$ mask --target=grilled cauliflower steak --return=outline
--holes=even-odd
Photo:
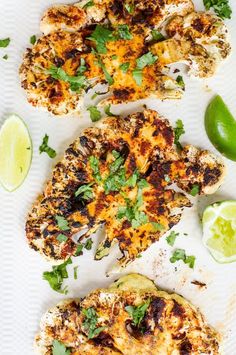
[[[103,1],[97,0],[88,3],[84,1],[73,5],[56,5],[46,11],[41,22],[41,29],[44,34],[33,47],[26,50],[20,70],[21,83],[27,94],[28,101],[34,106],[42,107],[56,115],[64,115],[79,112],[85,93],[97,84],[108,83],[110,97],[100,104],[111,103],[115,104],[153,97],[161,99],[180,99],[183,94],[183,88],[173,78],[168,75],[168,65],[179,62],[184,62],[189,66],[191,75],[198,77],[208,77],[214,74],[218,66],[230,53],[230,45],[228,39],[227,29],[221,19],[213,15],[194,11],[192,1],[188,0],[142,1]],[[167,34],[167,38],[162,37],[158,31],[163,31]]]
[[[109,253],[110,248],[117,242],[123,255],[119,262],[123,266],[135,259],[138,254],[145,250],[180,220],[182,208],[192,206],[185,193],[177,192],[169,186],[174,183],[189,194],[193,187],[201,194],[213,193],[220,185],[226,171],[221,160],[209,152],[200,150],[191,146],[186,146],[181,152],[177,152],[174,145],[174,133],[168,121],[160,117],[156,111],[144,110],[144,112],[135,113],[125,118],[109,117],[102,120],[94,127],[86,129],[83,133],[66,151],[64,158],[54,168],[51,180],[47,184],[43,194],[35,203],[27,219],[26,232],[29,245],[54,263],[60,262],[76,254],[77,246],[72,237],[80,231],[80,241],[96,231],[101,225],[105,226],[105,240],[99,245],[95,258],[100,259]],[[65,230],[61,230],[58,219],[63,218],[67,224]],[[60,243],[57,238],[62,232],[68,239],[64,242]]]
[[[180,354],[191,355],[209,354],[214,355],[219,354],[219,336],[215,330],[206,324],[205,320],[198,310],[183,298],[176,294],[171,294],[157,289],[155,285],[146,277],[136,274],[131,274],[121,278],[107,289],[99,289],[92,292],[80,302],[76,300],[63,301],[46,313],[42,319],[40,332],[35,339],[35,350],[38,355],[51,355],[56,341],[73,355],[88,354],[102,354],[147,355]],[[134,315],[139,306],[142,310],[138,320]]]

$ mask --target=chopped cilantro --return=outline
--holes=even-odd
[[[86,9],[89,7],[93,6],[94,5],[94,1],[92,0],[90,1],[89,1],[81,8]]]
[[[87,239],[84,245],[84,248],[87,250],[91,250],[92,248],[93,242],[91,238],[90,238],[88,239]]]
[[[87,78],[83,75],[81,73],[81,65],[78,69],[78,71],[76,75],[74,76],[69,75],[61,68],[53,65],[45,72],[50,75],[51,75],[52,78],[66,82],[70,84],[70,88],[72,91],[79,92],[83,89],[87,87],[88,83],[87,82]]]
[[[182,145],[180,144],[179,140],[182,134],[183,135],[185,133],[184,126],[182,120],[181,121],[180,119],[176,121],[176,128],[175,126],[174,131],[175,137],[174,142],[177,147],[177,148],[181,150],[182,149]]]
[[[47,271],[43,273],[43,279],[49,282],[50,287],[57,292],[61,293],[66,294],[68,293],[67,286],[62,289],[63,280],[68,278],[67,265],[72,264],[72,261],[70,257],[68,260],[61,264],[56,266],[52,266],[52,271]]]
[[[70,229],[70,228],[68,224],[68,221],[62,216],[56,215],[55,218],[58,226],[60,230],[65,231],[71,230]]]
[[[126,306],[125,309],[128,313],[132,319],[134,326],[135,326],[139,327],[143,319],[150,304],[150,300],[148,300],[148,301],[138,306]]]
[[[53,344],[52,351],[52,355],[70,355],[71,353],[71,351],[69,349],[68,350],[64,344],[57,340],[53,340],[52,346]]]
[[[91,112],[90,113],[90,117],[92,122],[95,122],[100,120],[101,118],[101,113],[97,108],[96,106],[91,106],[87,108],[87,111]]]
[[[111,105],[110,103],[109,105],[105,106],[104,111],[106,114],[106,115],[111,116],[118,116],[114,114],[110,111]]]
[[[167,174],[166,176],[165,174],[164,179],[167,183],[171,182],[171,180],[169,176]]]
[[[172,257],[170,258],[170,262],[172,263],[176,263],[174,262],[181,260],[186,264],[188,264],[190,268],[194,268],[195,260],[196,259],[195,256],[186,256],[185,250],[181,249],[176,249],[173,253]]]
[[[87,309],[82,309],[82,314],[85,316],[82,326],[84,329],[88,334],[88,338],[91,339],[95,337],[102,331],[107,327],[97,327],[98,319],[98,317],[96,311],[93,307],[91,307]]]
[[[84,58],[81,58],[80,62],[80,66],[78,67],[77,72],[79,74],[83,74],[87,69],[86,63]]]
[[[137,184],[140,189],[142,189],[148,187],[149,187],[149,183],[144,179],[141,179]]]
[[[136,186],[139,175],[138,171],[136,171],[127,179],[129,180],[127,180],[125,185],[129,187],[134,187]]]
[[[91,186],[94,185],[90,183],[90,184],[80,186],[75,193],[76,198],[77,197],[80,196],[80,198],[87,201],[87,200],[91,200],[93,197],[93,190]]]
[[[200,190],[199,185],[195,184],[194,184],[190,192],[191,195],[195,197],[197,195],[198,195]]]
[[[2,58],[5,60],[9,59],[8,58],[8,55],[6,53]]]
[[[136,60],[137,66],[138,69],[142,69],[147,66],[150,65],[154,64],[158,58],[158,57],[154,55],[150,52],[149,52],[145,54],[140,57]]]
[[[10,41],[10,38],[6,38],[4,39],[0,39],[0,46],[1,48],[5,48],[9,45]]]
[[[95,42],[96,46],[96,51],[101,54],[106,54],[107,52],[106,44],[108,41],[112,41],[116,39],[114,35],[113,36],[113,31],[105,27],[106,26],[97,25],[95,29],[92,33],[90,37],[87,38]]]
[[[178,75],[176,79],[176,81],[180,87],[184,90],[185,88],[185,84],[182,76]]]
[[[101,68],[103,71],[105,78],[109,85],[112,85],[114,81],[113,79],[107,70],[99,54],[94,50],[92,50],[92,53],[96,56],[97,60],[97,63],[100,68],[101,66]]]
[[[126,73],[128,70],[130,66],[130,63],[128,62],[124,62],[126,63],[121,64],[119,68],[120,68],[123,73]]]
[[[103,181],[102,180],[100,173],[99,166],[99,162],[98,158],[94,156],[90,156],[89,159],[90,166],[93,171],[93,175],[95,179],[99,182]]]
[[[51,158],[55,158],[56,156],[56,151],[50,147],[48,145],[49,137],[46,133],[43,139],[43,141],[39,148],[39,150],[40,154],[44,152]]]
[[[115,160],[110,164],[109,169],[109,174],[106,178],[104,182],[104,186],[105,192],[106,194],[110,192],[111,191],[120,191],[121,187],[125,185],[125,170],[123,165],[124,163],[124,159],[120,154],[120,153],[114,150],[113,149],[112,153]]]
[[[179,234],[180,233],[177,233],[173,231],[171,231],[171,232],[166,238],[167,243],[172,246],[174,245],[176,239]]]
[[[34,35],[33,34],[30,38],[30,42],[33,46],[36,42],[36,36]]]
[[[228,18],[226,19],[230,19],[231,18],[232,10],[229,4],[229,1],[227,0],[203,0],[204,5],[207,11],[208,10],[211,8],[213,8],[217,15],[223,19]]]
[[[123,24],[125,25],[118,25],[118,30],[117,28],[118,35],[120,39],[129,40],[133,38],[132,34],[130,33],[128,25],[127,25]]]
[[[78,276],[78,266],[75,266],[73,270],[74,272],[74,279],[77,280]]]
[[[156,41],[157,42],[165,40],[165,37],[160,32],[156,30],[152,30],[151,34],[152,36],[153,41]]]
[[[160,231],[164,229],[164,226],[162,224],[155,222],[151,222],[152,225],[154,230],[156,231]]]
[[[142,69],[139,69],[137,68],[132,71],[132,75],[137,85],[140,86],[142,85]]]
[[[134,12],[134,4],[130,4],[126,3],[125,5],[124,3],[124,6],[128,13],[131,14]]]
[[[76,251],[75,256],[78,256],[83,254],[83,250],[82,252],[84,245],[81,243],[80,242],[77,246],[77,250]]]
[[[113,60],[115,60],[119,57],[116,55],[112,55],[111,58]]]
[[[68,237],[63,234],[59,234],[57,237],[57,239],[60,243],[65,242],[68,240]]]

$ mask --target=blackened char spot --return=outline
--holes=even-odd
[[[192,24],[192,27],[199,32],[203,32],[204,26],[204,24],[202,23],[200,18],[198,18],[194,20]]]
[[[113,93],[115,98],[118,99],[124,100],[128,100],[131,94],[134,93],[134,89],[127,89],[123,88],[125,89],[114,89]]]
[[[123,6],[123,0],[115,0],[117,1],[113,1],[110,7],[110,9],[113,13],[115,15],[119,18],[122,17],[124,9]]]
[[[94,338],[94,342],[99,345],[105,346],[106,347],[111,347],[109,348],[113,347],[113,341],[112,337],[108,334],[104,332],[101,332],[98,336]]]
[[[204,185],[208,185],[209,184],[211,185],[215,183],[218,179],[221,174],[221,173],[220,169],[216,168],[211,169],[208,167],[207,167],[204,173]]]
[[[66,150],[66,154],[76,156],[74,157],[78,157],[78,152],[77,152],[71,147],[70,147]]]
[[[57,67],[62,67],[60,66],[64,65],[64,60],[61,58],[57,56],[54,58],[54,62]]]
[[[185,339],[184,342],[181,343],[180,347],[179,351],[180,349],[180,355],[189,355],[191,354],[192,346],[189,340],[187,339]]]
[[[94,149],[95,147],[95,143],[87,138],[86,136],[81,136],[80,138],[80,142],[81,146],[82,146],[88,149]]]
[[[86,182],[87,178],[87,174],[83,169],[79,169],[79,170],[75,172],[75,174],[78,180],[82,183],[82,182]]]
[[[163,329],[161,325],[160,326],[159,321],[162,316],[166,304],[164,299],[159,297],[155,297],[150,304],[149,309],[149,310],[146,314],[143,321],[146,325],[146,331],[147,333],[150,332],[150,325],[148,324],[152,323],[153,320],[154,322],[156,327],[161,331],[163,331]]]
[[[182,318],[183,314],[184,316],[185,311],[183,307],[178,303],[174,300],[174,305],[172,309],[172,312],[174,316]]]
[[[71,50],[66,52],[65,55],[66,59],[68,59],[76,57],[76,56],[78,53],[79,52],[78,49],[74,48]]]

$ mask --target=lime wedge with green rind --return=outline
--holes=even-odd
[[[208,106],[205,115],[205,127],[207,135],[211,142],[219,152],[229,159],[236,161],[236,121],[221,97],[218,95],[213,98],[213,99]]]
[[[236,201],[227,201],[219,202],[207,207],[204,212],[202,221],[203,223],[203,241],[204,245],[208,248],[210,252],[216,261],[220,263],[230,263],[236,261]]]
[[[26,125],[22,119],[15,114],[11,114],[5,121],[2,126],[0,130],[0,182],[3,187],[8,191],[13,191],[21,185],[25,179],[28,173],[31,164],[32,156],[32,143],[30,135]]]

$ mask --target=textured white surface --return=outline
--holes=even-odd
[[[30,0],[0,0],[0,38],[11,37],[11,43],[8,48],[0,50],[0,86],[1,92],[0,125],[8,113],[17,112],[27,123],[32,136],[34,151],[32,166],[29,174],[21,188],[11,194],[0,188],[0,246],[1,268],[0,317],[1,355],[31,355],[33,338],[38,328],[40,317],[47,308],[63,297],[51,290],[46,282],[41,279],[42,272],[51,268],[37,253],[27,247],[24,234],[24,223],[27,212],[36,196],[40,193],[54,163],[45,155],[39,155],[38,148],[45,133],[49,134],[51,146],[57,150],[59,159],[67,145],[79,134],[82,128],[89,124],[89,118],[82,118],[57,119],[40,110],[33,109],[27,102],[24,93],[20,88],[17,71],[25,48],[29,43],[30,35],[39,34],[39,21],[43,10],[52,4],[64,1]],[[171,265],[169,259],[171,250],[163,238],[161,242],[155,244],[124,272],[133,271],[142,273],[153,278],[160,287],[178,292],[186,297],[194,304],[200,307],[209,322],[224,335],[225,355],[236,355],[236,325],[235,321],[236,303],[236,285],[235,272],[236,264],[220,265],[215,262],[202,245],[199,218],[202,208],[210,202],[226,199],[236,199],[236,163],[226,161],[228,172],[225,182],[217,194],[209,198],[204,197],[194,203],[194,207],[185,211],[184,217],[175,230],[180,232],[181,236],[177,239],[176,246],[185,248],[187,253],[196,256],[196,266],[194,272],[182,263]],[[186,132],[183,141],[214,150],[207,138],[203,122],[204,112],[209,99],[216,93],[221,94],[236,117],[235,97],[236,90],[236,2],[232,0],[233,17],[227,24],[232,37],[233,53],[214,78],[206,81],[191,80],[186,77],[186,93],[182,101],[167,101],[163,103],[156,100],[145,101],[149,108],[156,109],[174,123],[179,118],[183,119]],[[78,280],[69,282],[71,292],[68,296],[82,296],[94,288],[108,285],[115,277],[107,278],[105,272],[115,259],[116,253],[100,262],[93,261],[93,253],[97,243],[96,238],[93,251],[88,251],[74,261],[74,265],[79,265]],[[207,288],[201,290],[190,282],[195,280],[207,283]],[[127,106],[119,106],[111,111],[122,113],[127,110]],[[130,112],[140,108],[141,104],[133,103],[128,107]],[[6,52],[10,58],[6,61],[1,59]],[[201,9],[200,0],[195,2]],[[188,237],[182,234],[188,232]]]

